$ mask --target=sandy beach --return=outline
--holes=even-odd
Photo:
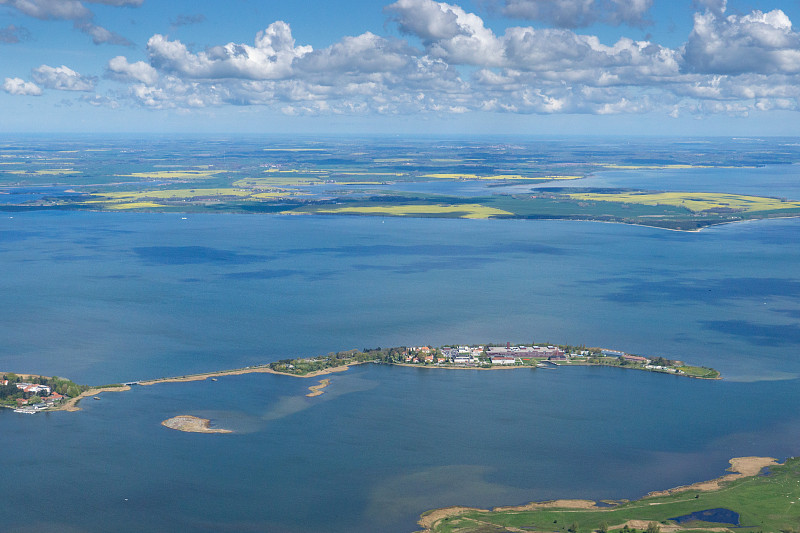
[[[188,415],[179,415],[166,420],[162,421],[162,425],[171,429],[185,432],[213,434],[232,433],[232,430],[211,428],[210,425],[210,420]]]
[[[700,482],[663,491],[649,492],[647,496],[663,496],[683,492],[690,490],[709,491],[720,489],[722,483],[730,482],[743,477],[753,476],[759,474],[763,468],[770,466],[779,464],[775,458],[767,457],[742,457],[729,460],[731,465],[727,470],[733,473],[712,480]]]

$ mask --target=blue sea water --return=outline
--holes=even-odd
[[[798,453],[800,352],[800,219],[773,220],[714,227],[695,233],[587,222],[105,213],[52,213],[4,214],[0,220],[0,339],[0,366],[5,370],[62,375],[93,384],[185,374],[352,348],[420,344],[548,341],[606,347],[688,361],[721,369],[726,380],[711,382],[603,368],[482,372],[425,370],[368,365],[335,375],[325,394],[312,400],[303,396],[313,381],[273,375],[249,375],[204,382],[144,387],[83,402],[83,412],[19,415],[1,410],[4,483],[0,512],[9,531],[51,527],[66,531],[412,531],[418,514],[430,508],[457,504],[487,506],[561,497],[624,498],[720,475],[730,457],[748,455],[790,456]],[[162,428],[160,421],[178,414],[195,414],[238,432],[230,435],[185,434]]]

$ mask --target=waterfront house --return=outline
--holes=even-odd
[[[511,356],[495,356],[491,358],[492,365],[513,365],[516,361],[515,357]]]
[[[16,385],[18,389],[22,390],[23,392],[33,394],[37,394],[41,392],[45,392],[49,395],[51,393],[51,389],[49,386],[36,384],[26,383],[17,383]]]

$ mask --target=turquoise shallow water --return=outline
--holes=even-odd
[[[0,509],[9,530],[22,531],[30,522],[76,531],[386,531],[412,531],[418,513],[444,504],[493,505],[556,497],[628,497],[721,474],[729,457],[754,454],[796,455],[800,424],[797,414],[800,335],[800,220],[776,220],[716,227],[694,234],[598,223],[257,216],[78,213],[32,213],[1,217],[0,366],[8,370],[66,375],[80,382],[101,383],[228,368],[343,349],[410,344],[552,341],[602,346],[681,359],[719,368],[728,380],[707,382],[608,369],[562,369],[554,371],[442,372],[365,365],[336,377],[324,396],[306,400],[307,380],[261,375],[137,389],[85,402],[84,412],[25,416],[0,411],[4,471],[15,481],[5,489]],[[188,435],[164,429],[159,421],[177,414],[195,414],[239,431],[233,435]]]

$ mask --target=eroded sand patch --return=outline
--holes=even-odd
[[[232,433],[231,430],[215,428],[210,428],[210,420],[188,415],[179,415],[166,420],[162,421],[162,425],[171,429],[185,432],[200,433]]]

